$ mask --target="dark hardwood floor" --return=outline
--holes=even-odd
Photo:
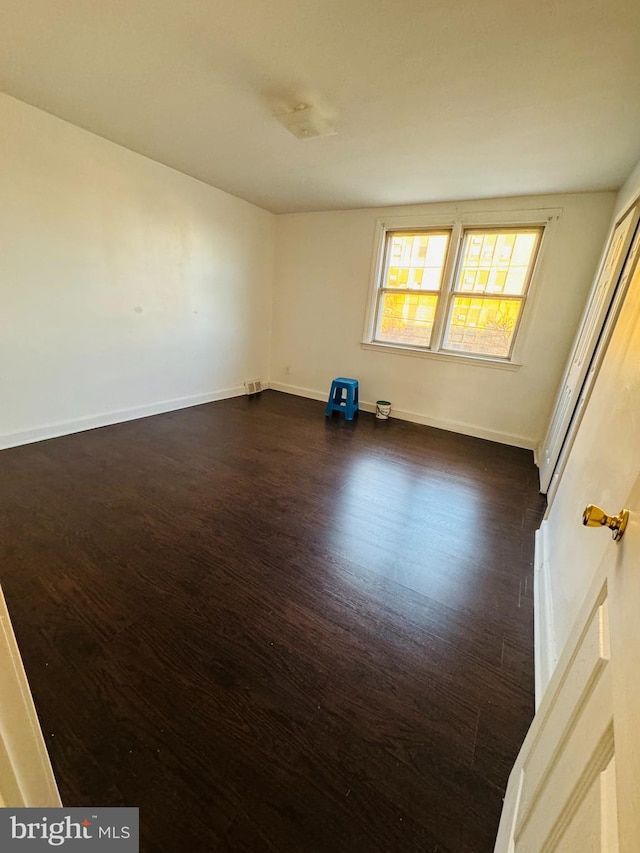
[[[65,806],[139,805],[143,851],[267,851],[487,853],[492,850],[508,774],[533,714],[532,539],[544,509],[530,452],[364,413],[353,423],[324,418],[323,404],[267,391],[258,398],[238,398],[0,452],[0,576]]]

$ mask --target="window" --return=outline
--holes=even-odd
[[[376,327],[376,340],[414,346],[429,347],[432,333],[450,235],[448,231],[389,232],[386,237],[385,258],[379,297]]]
[[[510,361],[545,226],[538,224],[468,227],[459,222],[447,228],[384,228],[381,259],[378,263],[374,298],[366,343],[473,358]]]

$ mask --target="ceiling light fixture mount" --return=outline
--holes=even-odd
[[[337,134],[335,128],[318,111],[315,107],[301,102],[289,112],[274,116],[286,129],[299,139],[307,139]]]

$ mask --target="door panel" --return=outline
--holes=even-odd
[[[640,788],[640,681],[636,672],[640,655],[640,633],[637,628],[640,599],[640,480],[638,476],[627,499],[631,519],[621,542],[610,541],[593,584],[512,771],[495,849],[496,853],[636,853],[640,848],[640,817],[637,805]],[[608,530],[585,530],[584,535],[608,535]]]
[[[602,655],[607,646],[606,600],[596,607],[584,636],[566,670],[566,676],[559,685],[553,701],[543,714],[531,747],[523,763],[522,790],[515,831],[515,850],[519,853],[538,853],[543,850],[554,850],[582,808],[583,800],[597,787],[599,774],[607,767],[613,756],[613,735],[610,712],[611,702],[611,682],[608,657]],[[595,836],[599,834],[599,810],[590,810],[584,830]]]
[[[609,656],[607,602],[605,597],[591,617],[586,630],[566,671],[564,681],[559,688],[551,711],[552,719],[540,726],[540,733],[536,740],[535,745],[526,763],[527,785],[523,795],[525,808],[528,804],[527,793],[531,787],[537,788],[548,769],[548,763],[553,753],[556,732],[569,732],[575,723],[575,716],[577,712],[587,700],[595,682],[608,662]]]
[[[640,596],[640,474],[626,503],[630,511],[629,524],[618,549],[614,546],[607,555],[607,562],[611,620],[612,676],[614,725],[616,745],[616,770],[620,844],[621,853],[637,853],[640,849]],[[629,424],[638,433],[640,419],[636,415]]]
[[[615,802],[615,761],[613,757],[605,769],[593,778],[580,805],[568,822],[556,845],[551,849],[556,853],[600,853],[604,851],[611,853],[618,850],[617,833],[617,820]]]

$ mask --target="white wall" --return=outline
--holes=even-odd
[[[6,96],[0,94],[0,447],[241,392],[243,380],[268,375],[275,216]]]
[[[535,447],[543,435],[560,377],[595,269],[597,259],[609,222],[614,199],[613,193],[594,193],[349,211],[278,216],[271,377],[272,387],[325,400],[332,377],[345,374],[359,379],[361,399],[371,404],[377,399],[392,400],[394,415],[526,447]],[[479,363],[475,364],[362,349],[361,342],[370,283],[376,219],[383,216],[502,210],[506,211],[560,207],[562,214],[546,254],[523,356],[523,366],[515,372]]]
[[[612,401],[638,391],[633,387],[621,387],[616,377],[618,362],[629,349],[631,336],[640,339],[640,326],[636,323],[640,313],[640,293],[630,290],[622,307],[611,344],[604,359],[554,498],[542,527],[544,547],[548,563],[549,617],[555,642],[555,659],[561,653],[605,550],[610,544],[609,532],[585,531],[580,522],[582,510],[589,503],[600,504],[607,513],[618,513],[626,495],[625,488],[618,486],[632,476],[640,463],[640,442],[636,425],[629,416],[628,428],[623,434],[615,433],[614,454],[619,471],[602,470],[604,465],[608,466],[612,448],[602,446],[601,434],[608,434],[608,422],[612,408]],[[618,195],[611,226],[640,193],[640,162]],[[618,331],[628,334],[623,343],[613,347]]]

